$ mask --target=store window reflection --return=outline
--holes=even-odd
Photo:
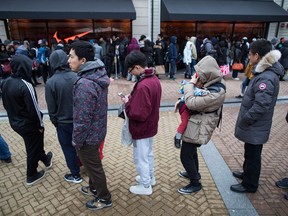
[[[106,37],[112,37],[112,35],[116,35],[120,37],[126,37],[130,38],[131,32],[131,20],[98,20],[86,19],[80,20],[76,19],[54,20],[39,20],[17,19],[8,20],[8,25],[10,37],[13,40],[21,40],[28,39],[31,41],[36,41],[40,39],[45,38],[49,41],[53,38],[64,39],[67,43],[71,36],[80,35],[79,38],[86,40],[97,38],[101,36]]]
[[[246,37],[250,40],[252,40],[252,38],[261,38],[265,36],[265,31],[266,24],[264,23],[236,23],[235,26],[233,38],[235,40],[241,40],[241,38]]]

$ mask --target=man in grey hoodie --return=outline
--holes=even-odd
[[[80,175],[80,169],[75,148],[72,145],[73,121],[73,85],[77,78],[77,74],[71,70],[68,66],[68,57],[66,53],[62,50],[55,50],[50,56],[49,60],[51,69],[53,76],[47,80],[45,88],[45,96],[48,108],[50,119],[56,128],[59,142],[63,151],[66,161],[67,165],[70,170],[70,173],[65,175],[64,178],[67,182],[77,183],[81,183],[82,179]]]

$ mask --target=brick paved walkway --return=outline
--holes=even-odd
[[[162,111],[159,125],[159,132],[155,139],[155,170],[157,182],[152,196],[135,196],[128,191],[129,186],[135,183],[134,178],[136,174],[132,159],[132,148],[127,149],[120,145],[120,129],[123,121],[114,115],[109,115],[108,122],[108,131],[104,151],[105,157],[103,161],[108,181],[108,185],[113,197],[113,207],[94,213],[101,215],[228,215],[228,212],[203,159],[200,153],[200,168],[202,179],[203,190],[192,196],[182,196],[176,190],[188,182],[177,176],[177,172],[182,169],[179,159],[179,151],[173,147],[172,139],[179,121],[179,115],[168,111]],[[62,151],[58,143],[55,130],[49,120],[45,117],[45,150],[54,150],[55,154],[53,166],[48,172],[44,180],[31,187],[26,186],[25,182],[26,166],[26,157],[23,140],[9,127],[8,120],[4,118],[0,122],[1,133],[8,143],[12,154],[13,164],[0,163],[0,215],[88,215],[93,214],[83,206],[90,199],[81,194],[79,187],[88,183],[84,168],[81,171],[86,181],[78,185],[68,183],[63,180],[64,174],[68,172]],[[280,189],[275,186],[275,181],[288,175],[288,162],[287,131],[288,125],[284,120],[284,116],[288,108],[287,104],[276,106],[272,132],[269,142],[263,149],[262,168],[259,191],[255,194],[248,194],[249,198],[260,215],[288,215],[288,201],[284,200],[283,195],[287,190]],[[221,132],[217,129],[212,139],[221,154],[231,170],[240,169],[243,161],[243,144],[234,137],[233,132],[239,106],[225,106]],[[120,103],[117,92],[129,93],[134,84],[123,80],[116,80],[110,85],[109,96],[109,105],[114,106]],[[164,77],[160,79],[163,90],[162,102],[174,102],[179,96],[177,91],[181,78],[173,82]],[[227,98],[230,99],[239,94],[241,81],[233,81],[227,76]],[[46,109],[43,86],[36,87],[41,109]],[[280,96],[287,96],[288,82],[281,82]],[[5,112],[0,101],[0,113]],[[176,76],[183,78],[181,73]],[[243,78],[242,73],[239,78]]]

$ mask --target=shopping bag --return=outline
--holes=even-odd
[[[155,70],[157,75],[165,74],[165,66],[163,65],[157,65],[156,67],[155,65]]]
[[[223,75],[224,76],[228,75],[230,73],[230,69],[229,65],[223,65],[219,67],[221,68],[220,69]]]
[[[125,111],[125,108],[123,111],[125,117],[122,129],[122,133],[121,140],[122,144],[126,147],[129,147],[132,143],[132,136],[129,130],[129,120]]]

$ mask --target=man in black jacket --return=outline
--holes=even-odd
[[[7,112],[10,124],[13,130],[19,134],[24,139],[27,156],[27,179],[26,184],[31,185],[37,182],[45,176],[45,170],[37,171],[37,169],[39,160],[43,162],[47,169],[52,166],[53,153],[51,152],[45,153],[44,148],[44,125],[42,120],[43,116],[39,109],[35,90],[31,82],[32,60],[23,55],[15,55],[12,57],[11,64],[12,71],[11,77],[8,78],[1,84],[3,104]]]
[[[51,69],[53,76],[48,79],[46,83],[45,90],[45,96],[48,108],[50,119],[53,124],[56,128],[59,142],[63,151],[65,157],[66,163],[71,173],[65,174],[64,179],[68,182],[77,183],[81,183],[82,179],[80,175],[80,168],[78,163],[76,150],[72,144],[73,122],[73,87],[74,83],[77,79],[77,74],[71,70],[68,66],[68,57],[66,53],[62,50],[55,50],[50,56],[49,60]]]

